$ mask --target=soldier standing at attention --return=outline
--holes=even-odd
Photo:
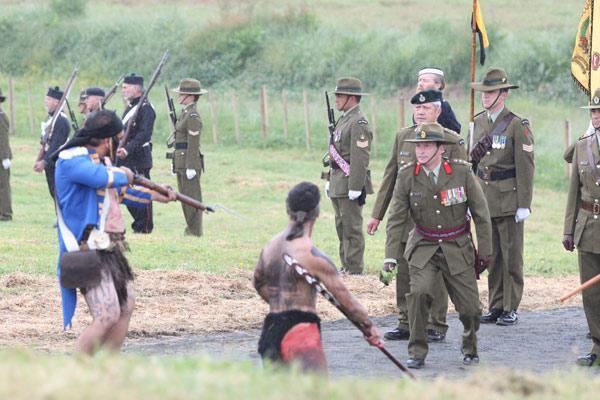
[[[572,170],[565,216],[563,244],[566,250],[573,251],[577,246],[580,277],[582,283],[600,274],[600,246],[598,240],[600,229],[600,175],[599,171],[600,165],[599,137],[598,130],[600,126],[600,90],[596,90],[589,105],[581,108],[590,109],[591,119],[595,132],[578,140],[575,145],[572,162]],[[600,285],[595,285],[583,291],[582,295],[584,308],[593,344],[590,353],[577,358],[577,364],[584,366],[600,365]]]
[[[441,69],[435,68],[425,68],[419,71],[418,75],[417,92],[420,92],[431,89],[442,92],[445,87],[444,73]],[[460,134],[461,129],[461,125],[456,118],[453,110],[448,101],[442,98],[441,103],[441,113],[437,121],[440,125],[457,133]],[[413,116],[413,122],[416,122],[414,114]]]
[[[527,120],[514,115],[505,105],[510,89],[515,89],[519,87],[508,82],[507,74],[503,69],[491,68],[486,73],[482,82],[471,82],[472,89],[482,92],[482,103],[485,110],[475,117],[474,138],[475,143],[471,155],[474,168],[487,199],[492,220],[493,244],[493,253],[488,276],[489,300],[489,312],[482,316],[482,322],[506,326],[515,325],[518,321],[517,310],[523,294],[523,249],[524,221],[529,217],[533,191],[534,163],[534,139]]]
[[[123,114],[123,123],[126,130],[129,123],[135,123],[130,132],[130,136],[125,146],[117,150],[118,165],[128,167],[135,173],[150,179],[150,171],[152,167],[152,144],[151,139],[156,115],[153,107],[148,100],[140,106],[139,101],[143,93],[143,77],[134,74],[130,74],[124,78],[122,86],[122,93],[128,105]],[[152,202],[147,207],[139,208],[128,206],[128,210],[134,219],[132,226],[134,233],[151,233],[153,229]],[[130,121],[137,107],[141,107],[137,115],[136,121]]]
[[[337,234],[340,242],[339,249],[342,271],[351,274],[362,274],[364,267],[364,255],[365,243],[362,228],[363,221],[362,214],[362,208],[365,203],[366,195],[373,193],[369,168],[370,148],[373,135],[367,119],[360,109],[361,96],[369,94],[363,92],[361,80],[354,78],[343,78],[338,80],[335,92],[337,110],[343,112],[335,127],[329,153],[330,165],[329,180],[326,185],[326,193],[332,202],[335,213],[335,221]]]
[[[474,219],[482,264],[488,263],[491,252],[491,223],[488,209],[481,187],[472,173],[469,163],[463,160],[443,160],[444,145],[449,143],[442,127],[436,123],[421,125],[414,129],[412,137],[404,140],[415,143],[416,163],[410,163],[399,170],[387,226],[386,257],[392,259],[398,256],[402,244],[397,238],[402,237],[410,218],[414,221],[414,227],[410,232],[404,253],[409,265],[410,292],[407,296],[410,332],[408,351],[410,358],[407,364],[408,368],[423,368],[428,350],[426,332],[427,318],[431,305],[433,288],[437,279],[437,273],[441,272],[450,297],[455,306],[464,327],[462,347],[463,363],[469,365],[479,363],[476,333],[479,328],[481,312],[474,268],[476,262],[473,243],[470,233],[470,215]]]
[[[42,129],[41,134],[42,138],[46,137],[47,140],[41,144],[42,148],[38,154],[38,158],[33,166],[34,171],[40,173],[45,172],[48,188],[53,200],[55,197],[55,161],[49,156],[56,152],[56,150],[66,142],[68,138],[70,130],[70,124],[66,116],[61,112],[55,120],[53,127],[48,126],[51,122],[52,118],[57,111],[58,105],[64,93],[58,87],[48,88],[44,101],[45,107],[49,115],[48,119],[42,123]]]
[[[96,87],[87,88],[80,93],[80,99],[79,103],[80,107],[80,112],[85,116],[93,112],[100,110],[102,102],[105,96],[105,93],[103,89]]]
[[[11,192],[10,183],[10,171],[12,155],[9,143],[9,119],[0,106],[0,160],[1,164],[0,169],[0,221],[8,221],[12,220]],[[4,102],[6,98],[0,89],[0,103]]]
[[[202,198],[200,182],[200,175],[203,170],[203,156],[200,150],[200,143],[202,127],[202,121],[196,108],[196,104],[200,96],[208,92],[201,88],[200,81],[193,79],[185,79],[180,82],[179,87],[173,90],[178,96],[178,102],[184,107],[175,127],[174,150],[172,154],[173,164],[173,169],[176,173],[178,188],[180,192],[201,202]],[[183,212],[187,225],[185,235],[202,236],[202,212],[182,203]]]
[[[398,170],[408,163],[416,161],[414,143],[405,142],[414,132],[416,125],[402,129],[397,133],[393,147],[391,157],[384,171],[384,176],[373,207],[372,215],[367,224],[367,231],[370,235],[374,235],[390,204],[396,182]],[[403,255],[409,232],[412,227],[412,221],[408,221],[409,225],[403,232],[403,236],[394,239],[401,242],[398,254],[391,260],[385,260],[379,279],[387,286],[396,274],[396,300],[399,313],[399,320],[398,327],[391,331],[386,333],[384,337],[389,340],[408,340],[409,336],[408,315],[406,297],[410,290],[408,264]],[[444,285],[441,274],[438,273],[436,282],[433,288],[430,320],[427,327],[427,337],[429,342],[438,342],[444,339],[448,326],[446,322],[446,317],[448,306],[448,294]],[[441,113],[442,107],[442,95],[440,91],[430,89],[416,94],[410,99],[413,106],[413,116],[418,124],[436,122]],[[444,133],[450,141],[456,144],[447,144],[443,157],[447,159],[459,159],[466,160],[467,156],[463,141],[457,133],[444,128]]]

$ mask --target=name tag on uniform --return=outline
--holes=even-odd
[[[492,148],[495,149],[505,149],[508,137],[505,135],[493,135],[492,138]]]
[[[411,154],[410,152],[406,151],[400,151],[399,154],[401,157],[404,156],[410,156]]]
[[[579,164],[582,165],[588,165],[588,160],[580,160]]]
[[[466,192],[463,186],[458,187],[450,189],[440,192],[441,201],[442,205],[446,206],[450,206],[462,203],[467,201],[467,197]]]

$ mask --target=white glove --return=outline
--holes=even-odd
[[[2,161],[2,165],[5,170],[8,170],[10,168],[11,164],[11,163],[10,159],[3,159]]]
[[[518,208],[516,212],[515,219],[516,224],[525,220],[529,217],[531,213],[529,209],[527,208]]]
[[[196,171],[193,169],[186,169],[186,175],[187,179],[191,179],[195,177],[196,175]]]
[[[330,198],[329,193],[330,183],[331,182],[327,181],[324,188],[325,194],[328,199]]]
[[[360,196],[362,192],[360,191],[349,190],[348,194],[349,200],[355,200]]]

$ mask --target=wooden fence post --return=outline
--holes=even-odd
[[[372,146],[374,158],[378,158],[378,152],[377,129],[377,115],[376,111],[377,109],[376,100],[375,96],[370,96],[371,119],[372,131],[373,133]]]
[[[260,102],[261,124],[261,129],[263,140],[266,140],[268,135],[268,108],[266,88],[263,84],[260,89]]]
[[[288,94],[287,90],[283,89],[282,92],[283,114],[283,127],[284,139],[284,143],[288,143]]]
[[[9,135],[16,135],[16,107],[15,109],[16,104],[15,99],[14,82],[12,78],[9,78],[8,84],[9,86],[9,100],[10,120]]]
[[[232,102],[232,108],[234,120],[235,137],[236,143],[238,146],[240,143],[240,125],[239,114],[237,96],[235,91],[233,91],[231,100]]]
[[[304,119],[305,131],[306,142],[306,146],[307,150],[310,150],[311,146],[310,120],[308,104],[308,96],[307,91],[305,88],[303,91]]]
[[[405,127],[406,127],[405,112],[405,101],[403,96],[402,96],[399,91],[398,104],[398,110],[399,114],[398,123],[399,124],[398,129],[399,130]]]
[[[569,120],[565,120],[564,140],[564,144],[565,152],[567,148],[568,149],[571,144],[571,129],[570,122]],[[571,174],[571,163],[566,163],[565,166],[565,176],[570,178]]]
[[[217,118],[217,115],[213,97],[211,91],[208,92],[208,97],[210,109],[211,118],[211,122],[213,138],[213,144],[217,144],[218,142]]]
[[[33,110],[32,92],[31,83],[28,83],[28,103],[29,111],[30,127],[32,135],[36,135],[35,125],[34,108]]]

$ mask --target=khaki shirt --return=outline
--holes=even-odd
[[[600,178],[600,154],[595,134],[581,139],[575,144],[572,165],[572,169],[564,225],[564,234],[574,235],[574,243],[579,250],[595,253],[600,253],[600,225],[599,214],[581,208],[581,200],[590,203],[598,203],[598,212],[600,212],[600,187],[596,183],[596,177],[592,171],[596,171]],[[588,160],[588,149],[591,145],[594,160]]]
[[[175,128],[175,150],[173,151],[174,165],[175,170],[193,169],[199,171],[203,169],[203,164],[202,155],[200,149],[200,142],[202,127],[202,121],[196,109],[196,102],[185,106],[177,122]],[[183,148],[177,149],[178,145],[181,146],[186,143],[187,148]]]
[[[0,108],[0,161],[7,159],[12,159],[12,153],[9,144],[9,120],[6,114]]]
[[[517,208],[531,208],[533,189],[534,167],[534,139],[527,120],[515,116],[504,132],[494,136],[493,141],[497,147],[489,150],[481,160],[478,166],[478,172],[486,174],[514,169],[516,170],[516,177],[493,181],[479,178],[482,187],[488,202],[491,218],[515,215]],[[493,129],[510,111],[505,107],[491,125],[486,113],[481,113],[475,118],[474,141],[478,141],[481,137],[490,133]]]
[[[330,181],[329,196],[332,198],[348,198],[348,190],[357,191],[361,191],[364,187],[367,194],[373,193],[369,167],[370,151],[373,138],[373,134],[371,130],[367,119],[358,105],[345,113],[337,122],[334,132],[334,145],[341,157],[345,159],[350,165],[350,175],[347,177],[341,169],[330,169]]]
[[[469,221],[468,209],[475,221],[479,251],[482,256],[490,256],[492,252],[491,235],[491,222],[486,200],[479,184],[473,174],[469,163],[462,160],[451,160],[441,167],[437,182],[434,186],[423,169],[416,164],[410,163],[400,169],[395,187],[393,199],[386,229],[386,259],[396,259],[400,250],[403,231],[410,218],[418,225],[430,230],[441,232],[461,226]],[[474,267],[474,253],[473,242],[467,233],[454,239],[443,241],[432,241],[424,239],[414,228],[409,235],[404,254],[410,265],[422,269],[439,248],[443,251],[452,276]]]

